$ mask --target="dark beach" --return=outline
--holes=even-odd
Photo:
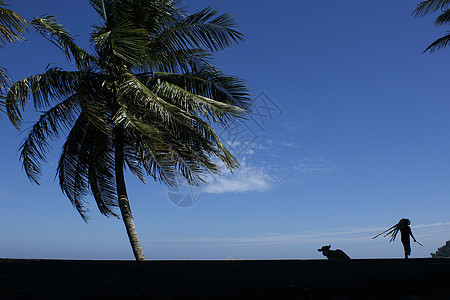
[[[233,298],[294,299],[439,299],[450,299],[450,259],[411,259],[407,261],[399,259],[388,259],[337,261],[317,260],[193,261],[148,261],[144,262],[124,261],[33,260],[0,259],[0,288],[3,299],[38,298],[83,299],[96,297],[113,299],[122,298],[183,299],[229,299]]]

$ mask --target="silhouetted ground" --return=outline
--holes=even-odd
[[[149,261],[145,262],[123,261],[79,261],[57,260],[22,260],[0,259],[0,299],[40,298],[77,299],[97,298],[124,299],[134,298],[163,299],[234,299],[238,298],[283,299],[450,299],[450,259],[411,259],[407,261],[394,259],[337,261],[317,260],[205,261]]]

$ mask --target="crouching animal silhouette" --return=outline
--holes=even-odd
[[[320,252],[330,260],[347,260],[351,258],[341,250],[339,249],[334,250],[330,250],[331,246],[331,245],[327,246],[322,246],[322,248],[317,250]]]

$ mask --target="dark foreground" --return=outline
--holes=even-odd
[[[238,298],[281,299],[445,299],[450,299],[450,259],[370,260],[333,261],[317,260],[215,261],[155,261],[141,262],[119,261],[76,261],[54,260],[18,260],[0,259],[0,299],[44,298],[77,299],[97,298],[124,299],[134,298],[163,299],[234,299]]]

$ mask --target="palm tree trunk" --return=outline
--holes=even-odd
[[[124,159],[123,154],[123,129],[120,124],[115,128],[115,170],[117,193],[120,211],[123,219],[130,242],[134,255],[137,261],[141,261],[146,260],[141,246],[139,240],[137,232],[128,199],[124,177],[123,166]]]

